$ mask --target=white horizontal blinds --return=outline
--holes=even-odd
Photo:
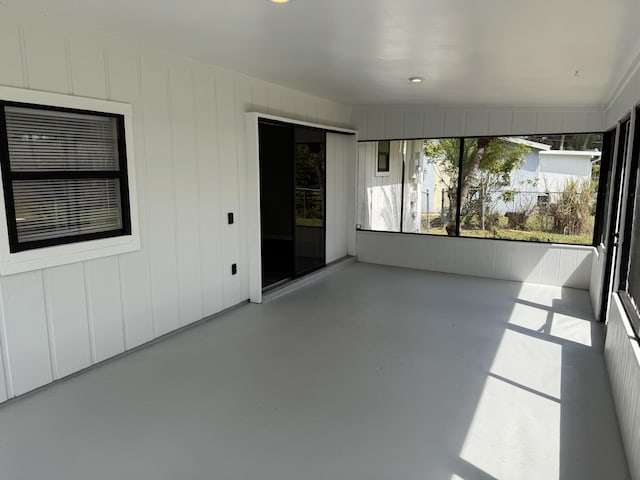
[[[46,179],[44,180],[14,180],[13,184],[18,242],[24,242],[118,230],[122,228],[122,220],[120,200],[120,187],[118,179]]]
[[[114,171],[119,169],[117,133],[117,118],[88,114],[81,114],[40,109],[6,106],[5,111],[11,171],[18,172],[99,170]]]
[[[5,115],[11,184],[15,212],[17,245],[43,241],[47,244],[65,243],[63,239],[71,237],[98,238],[105,232],[123,231],[123,211],[121,203],[121,178],[118,137],[119,133],[119,123],[116,117],[91,113],[80,113],[25,106],[6,105],[4,109]]]

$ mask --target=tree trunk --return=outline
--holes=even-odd
[[[492,139],[488,137],[481,137],[477,139],[477,150],[466,175],[464,177],[460,188],[461,192],[460,201],[460,211],[461,211],[466,202],[473,179],[479,168],[480,162],[481,162],[487,147]]]

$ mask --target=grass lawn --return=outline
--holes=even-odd
[[[583,245],[592,245],[592,233],[580,235],[567,235],[542,231],[536,229],[520,230],[514,230],[506,227],[506,217],[504,222],[493,230],[469,229],[465,231],[464,227],[461,231],[461,237],[488,238],[510,240],[532,241],[550,243],[565,243]],[[447,235],[445,229],[439,226],[431,226],[429,233],[435,235]],[[427,234],[426,221],[426,217],[423,213],[421,233]],[[436,215],[432,215],[432,222],[440,218]]]

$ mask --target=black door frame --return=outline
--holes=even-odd
[[[619,229],[621,218],[623,199],[624,182],[626,181],[624,174],[627,163],[627,156],[629,145],[629,136],[631,123],[629,114],[618,123],[617,132],[615,138],[614,157],[610,167],[612,169],[611,184],[607,186],[611,191],[608,212],[603,212],[607,220],[604,224],[605,248],[605,257],[603,278],[602,282],[600,310],[598,319],[602,322],[606,321],[609,304],[609,298],[612,291],[613,284],[614,264],[617,252],[620,233]]]

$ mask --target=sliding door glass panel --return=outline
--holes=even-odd
[[[260,123],[259,128],[261,232],[262,244],[262,276],[263,288],[285,279],[293,277],[294,234],[293,221],[294,216],[292,187],[293,183],[293,173],[292,158],[294,146],[293,139],[293,127],[264,123]]]
[[[592,245],[602,143],[602,134],[582,134],[517,137],[482,137],[465,139],[461,186],[461,210],[460,227],[462,236],[473,237]]]
[[[295,274],[299,275],[318,268],[325,264],[325,193],[326,151],[325,132],[321,130],[299,127],[295,127],[295,134]]]

